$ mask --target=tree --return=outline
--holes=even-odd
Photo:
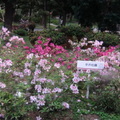
[[[83,26],[92,26],[92,25],[97,23],[100,28],[102,29],[115,30],[116,24],[119,23],[120,19],[120,0],[74,0],[73,3],[73,7],[72,7],[74,12],[75,18],[79,21],[77,22]]]
[[[53,13],[56,12],[57,14],[58,15],[59,15],[62,20],[63,20],[62,25],[65,25],[66,24],[66,20],[67,14],[74,12],[72,10],[72,3],[71,5],[72,1],[73,0],[53,0],[54,4],[54,8]]]
[[[28,2],[30,4],[32,4],[29,8],[30,8],[30,14],[31,16],[32,8],[31,7],[33,4],[33,2],[36,2],[40,0],[0,0],[0,3],[4,3],[5,9],[4,22],[4,26],[7,28],[9,28],[7,29],[11,31],[12,30],[12,26],[13,18],[15,11],[16,7],[20,7],[21,5],[26,4],[27,6]]]
[[[4,0],[0,1],[1,2],[3,2],[5,7],[5,11],[4,20],[4,26],[10,30],[12,30],[12,25],[13,17],[15,10],[15,6],[16,0]]]
[[[101,6],[101,1],[99,0],[75,0],[73,3],[73,7],[75,18],[79,21],[77,22],[83,26],[92,26],[92,24],[93,24],[99,21],[99,20],[101,16],[101,8],[100,10]]]

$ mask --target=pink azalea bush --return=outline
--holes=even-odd
[[[12,96],[12,98],[16,103],[20,100],[22,100],[21,104],[19,102],[18,106],[19,108],[23,108],[19,105],[24,105],[23,110],[23,114],[22,112],[18,114],[18,119],[26,114],[31,111],[35,111],[46,112],[53,111],[57,109],[71,109],[70,103],[74,102],[74,95],[77,99],[76,101],[81,102],[79,98],[86,94],[80,89],[80,85],[86,81],[90,80],[91,81],[95,81],[99,80],[101,75],[105,80],[105,76],[110,74],[113,72],[119,73],[120,59],[120,52],[116,50],[116,47],[111,47],[107,48],[101,47],[103,42],[95,41],[89,41],[85,38],[81,40],[81,42],[76,44],[71,41],[69,41],[73,47],[73,51],[67,51],[61,46],[56,45],[50,42],[51,39],[49,38],[46,39],[40,36],[36,44],[32,47],[27,46],[23,38],[16,36],[9,37],[9,33],[4,27],[2,34],[1,32],[2,37],[1,38],[3,41],[7,39],[9,41],[1,47],[0,56],[1,56],[0,61],[0,91],[1,97],[0,97],[2,104],[0,105],[1,115],[4,114],[5,117],[11,119],[9,114],[6,108],[7,107],[4,99],[6,95]],[[78,71],[76,67],[77,63],[77,60],[88,60],[101,61],[105,62],[105,69],[98,71],[82,70]],[[120,77],[119,74],[111,76],[115,79]],[[83,49],[82,47],[90,45],[90,48]],[[42,119],[39,115],[36,119]],[[10,111],[12,109],[8,106]],[[66,99],[67,96],[70,99]],[[12,117],[17,117],[13,115]],[[97,74],[93,73],[97,72]]]

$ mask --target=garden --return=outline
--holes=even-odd
[[[44,30],[35,32],[28,32],[23,30],[10,32],[7,28],[3,27],[0,33],[0,119],[3,120],[119,120],[120,118],[120,48],[119,39],[120,41],[119,35],[102,32],[94,33],[90,30],[83,27],[69,25],[71,26],[64,26],[58,29],[57,31],[52,29],[48,30]],[[82,69],[77,69],[77,60],[86,61],[93,61],[104,62],[104,69],[100,70]],[[85,96],[88,91],[87,86],[89,86],[89,97]]]
[[[51,0],[0,0],[0,120],[120,120],[120,1],[118,0]]]

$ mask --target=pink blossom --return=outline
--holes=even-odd
[[[6,42],[6,47],[11,47],[12,45],[9,41],[7,44]]]
[[[4,33],[8,31],[8,29],[4,27],[2,27],[2,30]]]
[[[4,114],[0,114],[0,118],[4,118]]]
[[[29,49],[29,47],[27,46],[23,46],[24,49]]]
[[[70,87],[70,88],[74,94],[78,94],[79,92],[77,85],[75,85],[71,84]]]
[[[28,54],[26,58],[28,59],[32,59],[34,55],[35,54],[31,53],[29,54]]]
[[[40,40],[37,41],[38,44],[42,44],[42,41]]]
[[[6,86],[7,85],[1,82],[0,83],[0,88],[5,88]]]
[[[29,76],[31,75],[31,70],[26,68],[25,70],[24,68],[24,75]]]
[[[47,88],[43,88],[42,91],[43,94],[51,93],[51,89]]]
[[[67,102],[63,102],[62,105],[63,106],[68,109],[70,108],[69,104]]]
[[[42,120],[42,119],[39,115],[38,117],[37,115],[36,120]]]
[[[4,62],[6,66],[12,66],[13,64],[14,63],[10,60],[5,60]]]
[[[35,81],[38,81],[42,83],[44,83],[48,80],[45,78],[39,78]]]
[[[45,99],[45,95],[38,95],[38,99],[43,100]]]
[[[42,91],[42,89],[41,85],[35,85],[35,91],[36,89],[38,93]]]
[[[59,63],[55,63],[54,66],[54,67],[59,68],[60,68],[61,65]]]
[[[49,41],[52,39],[50,38],[45,38]]]
[[[59,93],[63,91],[63,90],[59,88],[55,88],[51,91],[54,93],[58,93],[57,92]]]
[[[77,83],[82,80],[79,79],[81,78],[76,77],[75,77],[72,79],[73,83]]]
[[[40,40],[42,37],[43,36],[40,36],[36,39]]]
[[[79,100],[78,98],[77,102],[81,102],[80,98]]]
[[[45,101],[43,100],[38,100],[36,102],[38,107],[39,106],[44,106],[45,105]]]
[[[54,43],[50,43],[51,48],[52,47],[55,47]]]
[[[31,63],[26,62],[24,65],[25,67],[26,68],[31,66]]]
[[[33,103],[31,102],[36,102],[37,101],[37,97],[35,96],[30,96],[30,102]]]

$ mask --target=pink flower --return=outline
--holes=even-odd
[[[12,45],[9,41],[7,44],[6,42],[6,47],[11,47]]]
[[[35,96],[30,96],[30,102],[33,103],[31,102],[36,102],[37,101],[37,97]]]
[[[22,47],[25,49],[29,49],[29,47],[27,46]]]
[[[41,85],[35,85],[35,91],[36,89],[38,93],[42,91],[42,89]]]
[[[42,38],[42,36],[40,36],[37,38],[38,40]]]
[[[45,99],[45,95],[38,95],[38,99],[43,100]]]
[[[70,108],[69,104],[67,102],[63,102],[62,105],[63,106],[68,109]]]
[[[10,60],[5,60],[4,62],[6,66],[12,66],[13,62]]]
[[[9,31],[8,30],[7,28],[3,27],[2,26],[2,31],[5,32]]]
[[[81,102],[80,98],[79,100],[78,98],[77,102]]]
[[[49,41],[52,39],[50,38],[45,38]]]
[[[31,70],[26,68],[24,70],[24,75],[29,76],[31,75]]]
[[[52,43],[50,43],[51,48],[52,47],[54,47],[56,46]]]
[[[58,58],[58,61],[62,61],[64,59],[62,58]]]
[[[70,88],[74,94],[78,94],[79,92],[77,85],[75,85],[71,84],[70,87]]]
[[[51,93],[51,89],[47,88],[43,88],[42,93],[44,94]]]
[[[37,106],[44,106],[45,105],[45,101],[43,100],[37,100]]]
[[[72,79],[74,83],[78,83],[80,80],[80,78],[76,77],[75,77]]]
[[[62,89],[58,88],[54,88],[52,91],[53,93],[57,93],[58,91],[58,93],[62,92]]]
[[[42,120],[42,119],[39,115],[38,117],[37,115],[36,120]]]
[[[7,85],[1,82],[0,83],[0,88],[5,88],[6,86]]]
[[[61,65],[59,63],[55,63],[54,66],[54,67],[59,68],[60,68]]]
[[[38,44],[42,44],[42,41],[40,40],[37,41]]]

